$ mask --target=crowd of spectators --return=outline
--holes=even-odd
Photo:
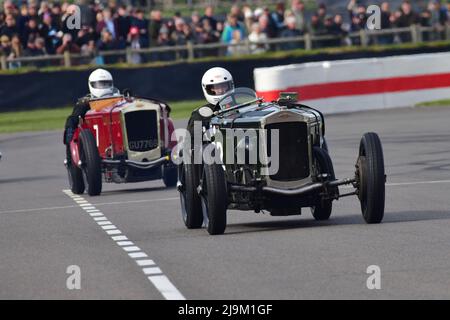
[[[98,56],[98,51],[108,51],[130,47],[134,49],[166,46],[185,45],[189,42],[196,44],[223,43],[229,45],[224,53],[228,55],[234,55],[250,53],[261,53],[276,47],[266,44],[266,39],[294,37],[303,35],[307,33],[314,36],[333,35],[335,39],[315,41],[314,47],[359,44],[360,38],[347,36],[367,27],[366,6],[358,4],[356,0],[350,0],[347,7],[347,14],[329,12],[328,8],[322,3],[313,13],[306,10],[304,1],[300,0],[280,1],[272,11],[268,8],[253,8],[247,5],[233,5],[226,16],[215,15],[214,7],[208,5],[202,13],[195,11],[188,17],[183,17],[178,13],[171,17],[165,16],[159,9],[146,12],[141,8],[123,4],[118,0],[112,0],[106,2],[85,0],[77,6],[67,2],[28,0],[20,3],[9,0],[4,0],[0,13],[0,55],[6,56],[9,62],[18,57],[62,54],[66,51],[86,57],[81,63],[114,63],[119,61],[117,56],[109,55]],[[445,37],[445,28],[450,20],[450,4],[442,4],[436,0],[429,1],[425,7],[416,12],[409,1],[404,0],[398,8],[392,8],[388,0],[381,3],[381,29],[407,27],[416,24],[435,28],[435,32],[426,35],[427,40],[437,40]],[[176,54],[187,55],[185,51],[178,52],[160,52],[147,55],[135,53],[128,57],[128,62],[141,63],[150,60],[173,60]],[[383,44],[411,41],[409,32],[395,36],[391,34],[376,37],[373,41]],[[290,50],[304,47],[304,43],[298,41],[277,45],[276,50]],[[196,50],[196,56],[209,56],[221,53],[218,49]],[[81,19],[79,28],[70,27],[74,17],[78,12]]]

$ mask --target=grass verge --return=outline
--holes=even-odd
[[[439,106],[443,107],[450,106],[450,99],[442,99],[444,100],[440,100],[425,102],[414,105],[417,107],[439,107]]]
[[[27,111],[10,112],[0,113],[0,133],[7,133],[33,131],[58,130],[63,130],[67,116],[71,113],[72,107],[61,107],[63,108],[42,109]],[[205,103],[203,101],[186,101],[182,102],[170,103],[172,110],[171,117],[174,119],[185,119],[189,117],[193,109]]]

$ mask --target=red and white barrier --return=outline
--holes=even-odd
[[[410,106],[422,102],[450,98],[450,53],[434,53],[380,58],[318,62],[254,69],[255,88],[259,95],[269,101],[277,99],[280,92],[297,92],[302,103],[315,107],[325,113],[334,113]]]

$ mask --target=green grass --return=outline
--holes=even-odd
[[[57,130],[63,130],[67,116],[71,113],[72,107],[61,107],[63,108],[43,109],[36,110],[0,113],[0,133],[8,133],[34,131]],[[171,117],[174,119],[185,119],[189,117],[193,109],[205,103],[206,102],[199,100],[201,101],[188,101],[172,103],[170,105],[172,109]]]
[[[417,104],[415,105],[418,107],[446,107],[450,106],[450,99],[442,99],[444,100],[440,100],[425,102]]]

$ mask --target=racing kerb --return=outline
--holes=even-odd
[[[411,106],[417,103],[450,98],[450,53],[435,53],[431,54],[420,54],[405,56],[397,56],[382,58],[373,58],[353,60],[328,61],[298,64],[254,69],[255,88],[258,94],[269,101],[277,99],[280,92],[297,92],[302,103],[315,107],[325,113],[335,113]]]

